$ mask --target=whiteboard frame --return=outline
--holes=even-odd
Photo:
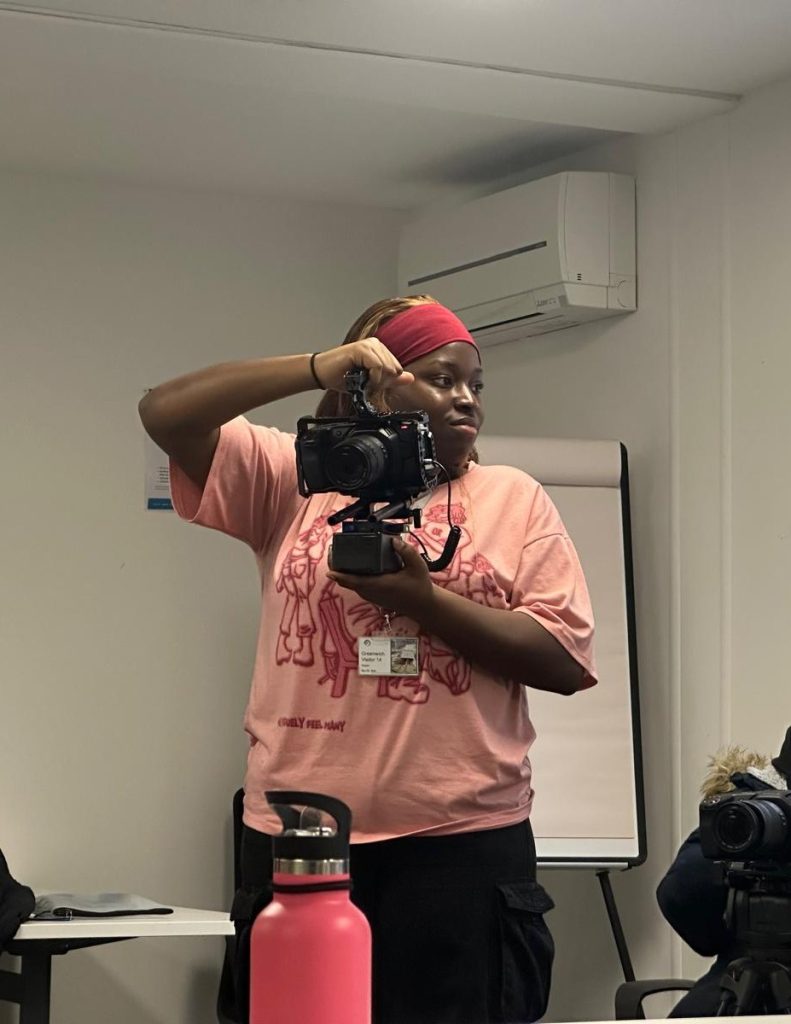
[[[627,450],[623,442],[564,439],[500,437],[489,436],[481,439],[482,454],[487,462],[499,443],[506,449],[521,442],[547,445],[543,452],[536,452],[536,466],[525,470],[544,486],[600,486],[594,472],[587,473],[585,465],[594,466],[603,452],[610,467],[608,487],[619,490],[624,579],[623,584],[624,605],[623,614],[626,631],[626,646],[625,657],[628,678],[623,681],[628,685],[633,779],[635,835],[623,840],[624,850],[602,850],[585,855],[580,853],[554,856],[538,853],[538,865],[543,868],[585,868],[591,870],[624,870],[644,863],[647,855],[647,846],[637,646],[629,471]],[[563,463],[563,458],[553,458],[553,449],[573,449],[577,445],[593,458],[581,459],[582,467],[575,471],[576,478]],[[512,465],[526,469],[521,460],[508,459]],[[497,462],[502,453],[497,452]]]
[[[625,445],[619,441],[621,464],[619,487],[621,503],[622,532],[625,576],[624,583],[626,602],[625,610],[627,629],[632,745],[638,854],[628,857],[611,859],[604,857],[538,857],[538,867],[572,867],[602,870],[615,869],[626,869],[638,866],[645,862],[647,854],[647,843],[642,748],[642,737],[639,692],[633,559],[628,454]]]

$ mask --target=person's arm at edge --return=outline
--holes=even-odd
[[[431,593],[413,614],[423,629],[441,638],[465,658],[484,667],[487,671],[535,688],[563,695],[571,695],[583,687],[584,669],[549,632],[529,615],[518,611],[490,608],[433,584]]]
[[[295,355],[218,364],[180,377],[162,384],[147,393],[138,405],[141,421],[152,440],[177,462],[191,480],[201,488],[205,485],[219,438],[220,427],[234,418],[262,405],[317,387],[310,373],[310,355]]]
[[[356,576],[329,569],[328,576],[342,587],[353,590],[366,600],[380,608],[409,616],[425,631],[441,639],[465,659],[480,666],[488,673],[539,689],[569,696],[583,687],[586,671],[552,634],[530,615],[519,610],[491,608],[441,587],[431,579],[425,562],[415,547],[396,537],[392,544],[404,563],[402,571],[378,575]]]
[[[368,338],[318,353],[311,370],[311,355],[302,354],[223,363],[190,373],[159,385],[146,394],[139,404],[140,417],[147,432],[154,442],[175,460],[193,482],[201,488],[205,486],[219,438],[220,427],[236,417],[277,400],[319,387],[343,391],[345,372],[355,367],[366,368],[371,386],[379,386],[399,378],[408,382],[413,377],[376,338]]]

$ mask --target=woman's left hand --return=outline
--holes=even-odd
[[[328,576],[342,588],[352,590],[365,600],[387,611],[409,616],[419,622],[422,612],[432,600],[434,588],[426,562],[416,548],[395,536],[392,541],[394,550],[404,564],[399,571],[373,575],[355,575],[342,573],[329,569]]]

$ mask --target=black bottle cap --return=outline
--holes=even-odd
[[[281,834],[273,836],[272,843],[273,857],[277,859],[296,860],[349,860],[351,821],[351,811],[341,800],[321,794],[295,791],[268,791],[265,796],[282,821],[284,830]],[[337,828],[329,829],[322,823],[321,816],[318,812],[324,812],[334,819]]]

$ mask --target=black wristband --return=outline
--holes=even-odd
[[[314,352],[310,358],[310,370],[314,380],[318,388],[322,390],[326,390],[324,386],[318,376],[315,367],[315,360],[319,352]]]

